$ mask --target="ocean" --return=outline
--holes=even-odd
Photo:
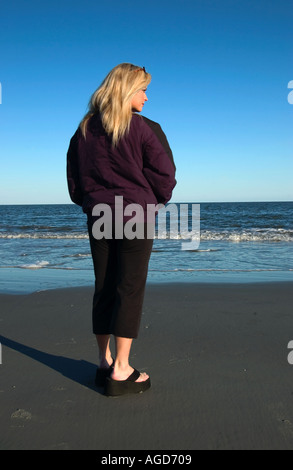
[[[149,267],[148,282],[256,282],[293,281],[293,202],[258,202],[240,203],[200,203],[200,242],[198,248],[191,250],[182,250],[182,234],[174,233],[167,228],[167,237],[163,239],[156,235]],[[28,293],[45,289],[93,285],[94,279],[87,232],[86,217],[79,206],[72,204],[58,205],[0,205],[0,293]],[[189,203],[189,224],[192,207],[194,203]]]

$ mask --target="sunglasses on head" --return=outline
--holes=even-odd
[[[144,71],[144,73],[147,73],[145,69],[145,67],[141,67],[139,68],[135,68],[134,71]]]

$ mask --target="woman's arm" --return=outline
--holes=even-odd
[[[143,118],[147,125],[145,131],[144,136],[145,138],[143,146],[143,172],[153,191],[159,203],[166,204],[171,198],[173,189],[176,185],[175,172],[176,171],[173,156],[166,137],[158,123]]]
[[[72,201],[77,205],[82,206],[83,200],[83,196],[82,191],[80,185],[79,171],[78,158],[78,154],[77,150],[78,146],[78,141],[79,131],[78,129],[71,139],[68,150],[67,155],[67,179],[69,194]]]

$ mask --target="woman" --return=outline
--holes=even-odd
[[[70,142],[67,157],[67,173],[69,193],[73,202],[81,206],[88,219],[88,228],[95,275],[95,290],[92,309],[93,329],[99,348],[100,362],[96,377],[96,385],[105,385],[105,394],[112,395],[142,392],[150,387],[150,377],[145,373],[140,373],[129,365],[129,355],[133,339],[138,336],[146,279],[153,241],[148,232],[147,206],[151,204],[164,204],[170,200],[175,183],[175,167],[171,151],[164,133],[158,124],[136,113],[141,112],[147,99],[146,91],[152,77],[141,67],[126,63],[122,63],[113,68],[93,95],[90,101],[89,110]],[[117,195],[123,203],[123,209],[130,204],[137,204],[143,209],[143,237],[131,238],[120,231],[117,237]],[[98,234],[94,230],[101,214],[97,207],[106,207],[111,209],[110,236]],[[114,362],[110,348],[110,334],[115,336],[116,356]],[[123,213],[122,228],[130,219]]]

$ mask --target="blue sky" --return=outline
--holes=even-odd
[[[148,90],[149,101],[144,108],[144,115],[160,123],[168,138],[176,162],[178,183],[171,200],[177,202],[293,200],[293,105],[288,102],[288,84],[293,78],[293,0],[147,0],[102,1],[96,0],[8,1],[1,2],[0,19],[0,80],[2,87],[2,102],[0,106],[0,204],[70,203],[65,176],[66,154],[70,138],[86,111],[89,98],[111,68],[124,61],[147,67],[153,78]]]

